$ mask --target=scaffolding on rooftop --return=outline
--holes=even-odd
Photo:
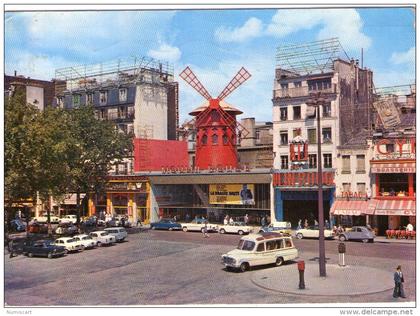
[[[109,83],[115,83],[122,84],[140,80],[145,72],[150,72],[158,74],[162,77],[173,77],[174,73],[174,69],[173,65],[167,62],[163,62],[147,57],[130,57],[97,64],[83,65],[61,68],[55,70],[55,79],[67,82],[67,90],[83,88],[92,88]]]
[[[350,59],[344,50],[338,38],[332,38],[328,39],[298,44],[286,44],[277,48],[276,56],[277,68],[290,72],[296,75],[306,75],[315,73],[324,73],[333,70],[333,62],[337,59],[350,60]]]
[[[404,85],[392,86],[375,88],[375,93],[376,95],[381,97],[392,96],[407,96],[412,94],[415,93],[415,89],[416,85],[414,84],[406,84],[408,85]]]

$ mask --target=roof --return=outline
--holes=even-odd
[[[220,100],[219,103],[221,108],[227,112],[229,112],[236,115],[242,114],[243,112],[229,104],[223,100]],[[205,101],[205,102],[195,109],[188,114],[195,116],[199,114],[199,113],[203,111],[210,105],[210,101],[208,100]]]

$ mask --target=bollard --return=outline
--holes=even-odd
[[[343,266],[342,267],[346,266],[345,261],[345,257],[346,247],[344,243],[339,243],[338,247],[339,257],[339,266]]]
[[[304,274],[305,266],[305,262],[303,261],[298,261],[299,280],[299,289],[305,289]]]

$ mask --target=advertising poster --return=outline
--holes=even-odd
[[[209,188],[209,200],[210,204],[222,204],[245,205],[255,205],[254,194],[254,184],[211,184]]]

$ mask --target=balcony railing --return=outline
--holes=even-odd
[[[320,89],[314,90],[309,90],[309,86],[286,89],[278,89],[274,90],[273,97],[276,98],[290,98],[307,96],[311,93],[317,92],[328,93],[336,93],[336,85],[334,84],[329,88]]]

